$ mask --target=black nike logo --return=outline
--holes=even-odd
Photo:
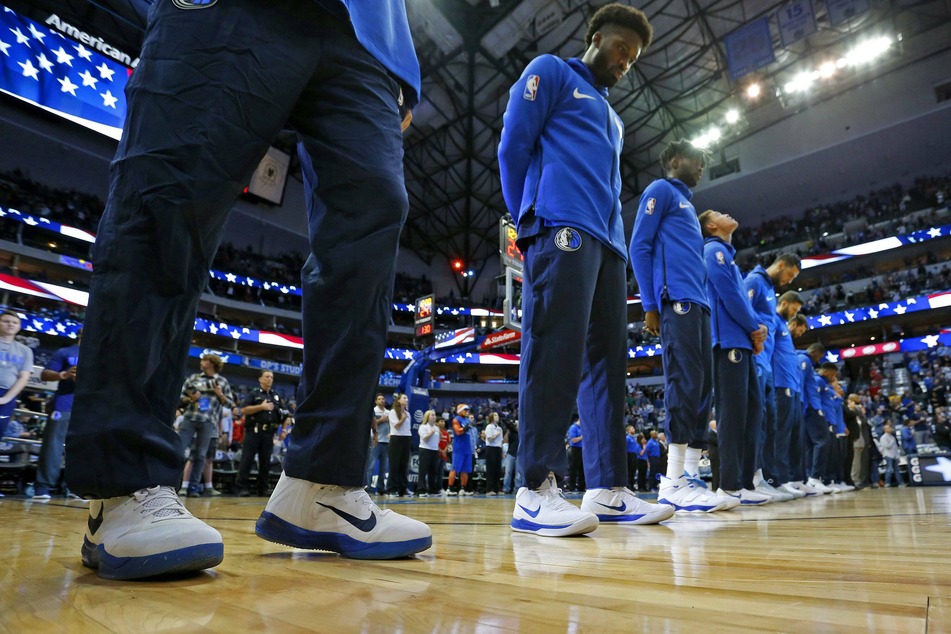
[[[91,535],[95,535],[98,530],[103,522],[103,507],[104,506],[100,505],[98,517],[94,517],[90,515],[87,522],[87,525]]]
[[[356,517],[346,512],[331,506],[317,502],[315,503],[330,510],[362,532],[371,532],[375,527],[377,522],[375,514],[371,511],[369,518],[361,519]]]

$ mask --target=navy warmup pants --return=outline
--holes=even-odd
[[[335,18],[312,2],[300,0],[229,0],[204,9],[182,11],[167,1],[152,4],[141,61],[127,85],[128,115],[111,173],[110,192],[93,253],[94,265],[73,416],[67,439],[67,479],[77,492],[95,498],[120,496],[150,485],[176,485],[182,469],[183,451],[171,425],[181,386],[199,298],[231,207],[273,139],[287,123],[297,131],[305,185],[311,252],[302,271],[304,359],[296,420],[284,466],[287,475],[326,484],[362,486],[370,422],[366,412],[376,386],[384,352],[399,236],[408,207],[403,178],[398,82],[357,41],[348,22]]]
[[[798,464],[799,446],[799,429],[797,412],[801,412],[801,405],[797,393],[787,387],[779,387],[775,389],[776,411],[776,433],[773,440],[773,465],[771,473],[774,477],[774,484],[779,485],[796,479],[794,465]]]
[[[832,436],[829,431],[827,419],[816,410],[809,409],[805,416],[805,422],[808,458],[807,463],[809,477],[824,480],[827,476],[827,469],[829,452]]]
[[[753,478],[755,470],[756,442],[763,418],[762,395],[758,389],[756,367],[751,350],[733,348],[723,349],[718,346],[714,349],[715,402],[717,417],[717,429],[719,460],[719,475],[720,487],[728,491],[743,489],[753,489]]]
[[[619,254],[581,230],[578,250],[564,251],[555,243],[559,227],[545,227],[539,218],[522,218],[519,229],[519,246],[525,258],[522,304],[522,352],[519,376],[520,443],[518,450],[518,465],[527,488],[537,488],[551,471],[561,478],[568,468],[563,436],[570,422],[573,409],[577,404],[584,441],[583,462],[587,488],[622,487],[627,485],[626,446],[624,424],[626,390],[626,262]]]
[[[705,439],[712,399],[713,373],[712,333],[709,312],[700,305],[687,302],[669,302],[665,300],[661,307],[661,336],[663,347],[663,367],[665,375],[665,406],[667,410],[666,429],[669,444],[687,444],[693,448],[705,449]]]
[[[757,454],[756,467],[763,469],[763,478],[776,483],[778,479],[775,469],[774,445],[777,432],[777,415],[775,393],[772,374],[765,374],[760,366],[758,373],[758,384],[763,397],[763,421],[758,434]]]

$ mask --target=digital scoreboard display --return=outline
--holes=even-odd
[[[522,271],[524,258],[516,245],[517,237],[517,229],[511,218],[507,217],[500,220],[500,253],[503,271],[507,268],[511,268]]]
[[[428,295],[418,299],[415,303],[415,313],[414,317],[415,337],[425,337],[433,335],[434,331],[434,320],[435,316],[434,295]]]

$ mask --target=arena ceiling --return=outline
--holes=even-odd
[[[545,52],[568,58],[582,54],[587,20],[602,3],[577,0],[406,0],[423,76],[423,103],[417,108],[406,142],[406,171],[411,210],[401,243],[431,266],[445,266],[459,258],[477,272],[497,258],[498,221],[505,211],[499,180],[496,152],[510,86],[532,58]],[[776,61],[734,81],[729,72],[723,38],[743,25],[789,6],[789,0],[638,0],[630,3],[646,12],[655,31],[654,42],[624,79],[611,90],[610,100],[627,127],[622,162],[623,202],[628,210],[644,186],[658,176],[657,157],[668,141],[675,138],[694,138],[731,108],[742,112],[741,120],[726,131],[724,141],[753,133],[792,113],[781,89],[807,62],[828,54],[841,55],[860,38],[885,32],[902,34],[905,40],[949,23],[951,4],[946,0],[866,0],[871,9],[833,27],[828,12],[829,0],[813,0],[818,32],[787,46],[782,45],[775,18],[769,21]],[[119,44],[139,50],[148,0],[9,0],[10,6],[70,13],[99,32],[113,34]],[[748,100],[743,92],[754,80],[763,87],[761,98]],[[886,62],[893,66],[911,62],[899,52]],[[467,295],[469,280],[458,278],[460,293]],[[950,46],[940,38],[931,48]],[[289,135],[278,143],[291,144]]]

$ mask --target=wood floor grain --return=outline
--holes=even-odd
[[[510,532],[513,498],[437,498],[384,505],[431,524],[435,546],[412,559],[383,562],[357,562],[325,553],[295,550],[261,541],[252,530],[264,499],[219,497],[186,501],[191,511],[222,531],[226,546],[224,563],[212,571],[169,581],[109,582],[81,566],[78,554],[87,510],[76,502],[37,503],[13,498],[0,499],[0,524],[4,529],[5,554],[0,565],[0,631],[9,632],[328,632],[545,632],[843,632],[951,632],[951,488],[868,490],[704,516],[679,516],[659,526],[637,527],[604,526],[588,536],[566,539],[543,538]]]

